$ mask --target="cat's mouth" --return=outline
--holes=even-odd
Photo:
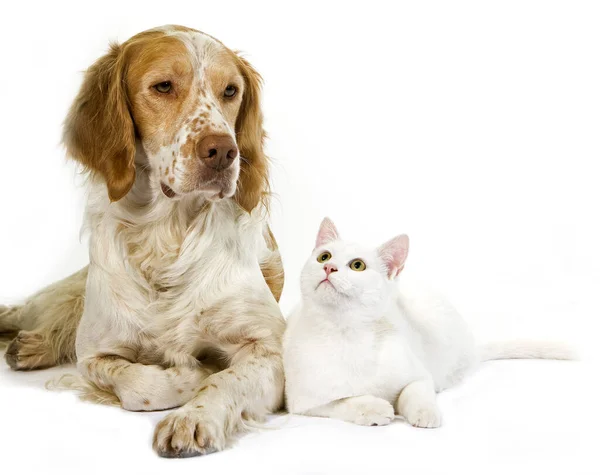
[[[335,288],[335,287],[328,278],[324,279],[319,283],[315,289],[316,291],[321,285],[322,284],[329,284],[334,290]]]

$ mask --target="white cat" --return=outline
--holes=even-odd
[[[441,426],[441,414],[436,402],[436,393],[455,384],[481,361],[505,358],[535,358],[572,359],[571,351],[563,345],[528,342],[518,342],[477,347],[469,330],[459,314],[441,297],[402,281],[399,286],[395,280],[403,269],[408,251],[408,236],[397,236],[375,250],[341,240],[333,223],[326,217],[320,227],[314,251],[303,268],[301,279],[302,302],[289,318],[284,340],[284,365],[286,377],[286,402],[289,413],[335,418],[364,425],[385,425],[392,421],[396,412],[414,426],[430,428]]]

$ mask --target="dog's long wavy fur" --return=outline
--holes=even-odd
[[[85,399],[99,403],[119,405],[132,410],[150,410],[195,403],[180,414],[176,410],[157,426],[154,445],[159,454],[170,457],[187,456],[221,449],[230,435],[253,426],[252,421],[279,407],[283,394],[283,373],[280,351],[284,322],[276,305],[283,288],[283,268],[275,239],[267,225],[269,190],[268,160],[263,149],[264,134],[260,98],[261,78],[246,60],[220,43],[212,49],[221,53],[206,57],[230,62],[224,66],[237,68],[243,78],[244,90],[234,125],[240,160],[235,194],[230,200],[190,215],[194,201],[188,200],[178,207],[160,194],[160,187],[148,186],[148,165],[136,163],[138,124],[133,124],[130,108],[137,105],[127,95],[124,77],[132,54],[147,61],[168,50],[163,56],[193,54],[193,48],[183,46],[173,38],[190,38],[201,33],[184,27],[170,26],[142,32],[121,45],[116,44],[86,72],[83,84],[66,120],[64,141],[69,155],[80,163],[90,176],[89,185],[93,192],[86,211],[93,238],[106,243],[108,251],[120,256],[112,242],[119,239],[124,243],[132,273],[143,292],[156,293],[172,287],[160,280],[170,275],[175,279],[174,288],[191,288],[204,278],[201,270],[185,263],[175,269],[185,269],[186,283],[181,274],[153,274],[155,265],[171,265],[179,261],[179,248],[192,222],[199,226],[216,227],[215,219],[230,220],[236,233],[249,233],[247,239],[229,244],[213,233],[223,250],[219,258],[229,255],[224,246],[235,245],[232,255],[254,252],[264,279],[234,293],[223,293],[223,288],[209,281],[212,300],[206,300],[194,323],[198,331],[211,338],[229,354],[206,357],[205,364],[198,366],[189,355],[190,336],[182,332],[187,324],[179,310],[189,310],[166,297],[162,302],[169,324],[163,331],[174,333],[154,342],[141,339],[130,355],[93,353],[77,364],[84,377],[67,375],[49,386],[77,389]],[[5,354],[6,362],[15,370],[39,369],[76,361],[78,329],[91,300],[85,289],[94,268],[87,267],[45,288],[19,305],[0,307],[0,341],[11,339]],[[158,192],[161,202],[153,198],[148,206],[149,214],[130,227],[131,222],[140,216],[135,200]],[[216,395],[206,397],[208,386],[200,387],[202,378],[224,387],[222,400]],[[177,434],[189,422],[204,433],[190,440],[186,439],[189,429]],[[255,280],[255,267],[244,267],[238,274]],[[107,220],[116,224],[112,238],[102,226]],[[228,409],[221,419],[214,419],[223,403]],[[172,116],[170,122],[183,124],[185,118]],[[151,387],[152,401],[148,400],[143,387]],[[122,331],[119,322],[114,320],[114,332]],[[197,400],[212,407],[203,411]],[[128,333],[123,341],[130,341],[136,334]],[[87,329],[87,343],[95,341]],[[156,239],[156,248],[146,241]],[[201,260],[208,257],[191,253]]]

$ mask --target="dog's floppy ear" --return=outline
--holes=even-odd
[[[135,179],[135,133],[134,124],[129,111],[124,79],[124,60],[123,49],[118,45],[112,44],[109,52],[98,60],[86,71],[84,80],[79,92],[71,107],[64,124],[63,141],[70,156],[81,163],[93,173],[101,175],[106,183],[110,200],[116,201],[124,197],[130,191]]]
[[[240,174],[235,199],[242,208],[249,212],[256,207],[261,200],[269,194],[268,168],[268,160],[264,152],[263,145],[265,134],[263,127],[263,116],[260,101],[262,79],[248,61],[238,55],[238,66],[245,82],[242,102],[236,123],[236,138],[241,157],[240,166]]]

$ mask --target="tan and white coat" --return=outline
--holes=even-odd
[[[179,457],[202,454],[222,449],[230,438],[244,427],[244,421],[258,419],[281,406],[284,382],[281,355],[281,339],[285,326],[277,302],[283,286],[283,269],[275,241],[267,225],[268,165],[263,150],[262,116],[259,103],[260,78],[246,61],[204,33],[176,26],[145,31],[111,50],[90,68],[65,123],[66,150],[91,173],[85,224],[90,236],[90,266],[34,296],[21,306],[0,308],[0,332],[22,330],[7,351],[6,359],[15,370],[43,367],[75,359],[84,382],[73,384],[91,399],[117,401],[127,410],[158,410],[182,406],[157,425],[153,444],[160,456]],[[240,152],[226,170],[212,170],[197,157],[199,141],[207,136],[228,136]],[[224,89],[235,90],[233,97],[224,96]]]

